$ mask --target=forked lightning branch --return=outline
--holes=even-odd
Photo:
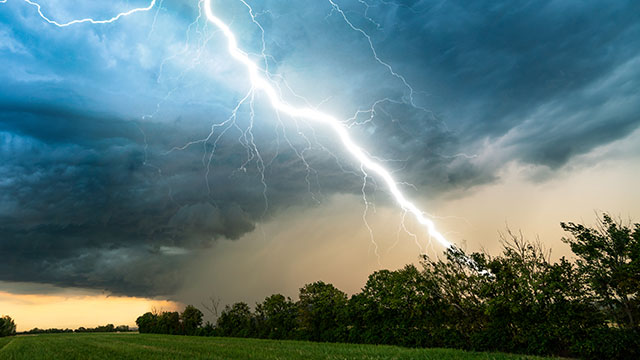
[[[371,173],[384,183],[387,189],[402,210],[412,214],[418,222],[425,228],[428,235],[443,246],[449,249],[455,249],[454,245],[446,239],[444,235],[437,230],[433,221],[411,201],[401,191],[396,180],[392,177],[391,173],[380,164],[372,159],[351,137],[347,125],[331,115],[309,107],[295,107],[283,100],[270,80],[266,69],[261,68],[249,58],[248,54],[239,48],[237,38],[227,24],[214,14],[212,0],[202,0],[206,19],[218,29],[226,39],[228,52],[231,58],[243,66],[246,70],[249,76],[251,91],[260,91],[266,96],[275,111],[299,119],[304,119],[321,124],[330,128],[346,149],[360,164],[365,176]],[[149,11],[156,6],[156,0],[152,0],[148,6],[133,9],[118,14],[108,19],[101,19],[84,18],[62,23],[45,16],[39,3],[31,0],[22,0],[26,3],[36,8],[37,12],[41,18],[48,23],[58,27],[65,27],[81,23],[102,24],[114,22],[124,17],[143,12]],[[473,265],[473,261],[468,259],[469,265]],[[8,0],[0,0],[1,4]]]

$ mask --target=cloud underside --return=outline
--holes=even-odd
[[[336,193],[360,193],[364,175],[328,130],[297,119],[277,116],[260,96],[240,107],[234,127],[223,124],[247,90],[246,75],[224,52],[222,39],[202,22],[189,25],[197,16],[197,7],[167,0],[160,11],[104,27],[81,26],[62,30],[43,23],[30,9],[17,2],[0,5],[0,66],[6,70],[0,73],[0,201],[0,281],[31,282],[100,289],[125,295],[148,296],[173,294],[184,279],[183,268],[192,255],[220,239],[238,239],[289,206],[311,206]],[[451,1],[445,3],[372,1],[367,11],[361,2],[335,1],[353,25],[368,31],[380,57],[403,75],[414,90],[412,106],[409,88],[374,59],[365,37],[352,29],[327,1],[307,5],[296,2],[257,1],[251,2],[264,28],[270,69],[286,78],[292,88],[323,109],[346,119],[362,109],[352,128],[352,135],[373,156],[383,161],[399,180],[415,185],[404,188],[413,197],[433,197],[494,182],[505,163],[516,162],[549,168],[551,175],[580,155],[625,137],[640,125],[640,5],[634,1],[609,3],[508,2],[474,5]],[[241,3],[220,11],[242,38],[242,45],[259,54],[259,34]],[[381,203],[389,200],[382,186],[370,177],[365,190]],[[291,102],[301,103],[283,87]]]

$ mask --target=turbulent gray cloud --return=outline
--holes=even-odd
[[[226,55],[222,38],[198,16],[197,2],[165,1],[156,11],[102,26],[81,25],[60,29],[45,23],[27,5],[15,0],[0,7],[0,125],[0,281],[29,282],[101,289],[125,295],[171,295],[184,279],[183,269],[192,252],[208,247],[217,239],[237,239],[291,205],[311,206],[334,193],[360,193],[363,179],[358,167],[326,129],[275,114],[261,96],[239,108],[235,126],[221,126],[248,89],[245,72]],[[405,188],[412,195],[434,196],[495,181],[504,162],[517,161],[559,169],[575,156],[624,137],[640,125],[640,5],[632,1],[610,3],[502,1],[485,4],[461,1],[335,1],[340,11],[327,1],[263,1],[249,1],[265,31],[269,67],[287,99],[299,105],[306,101],[345,120],[361,110],[351,122],[354,139],[410,185]],[[232,2],[216,11],[236,30],[243,47],[259,60],[261,34],[241,2]],[[366,38],[346,22],[369,33],[378,56],[406,79],[408,86],[375,59]],[[78,7],[81,17],[110,13],[105,7]],[[73,8],[44,10],[63,17],[75,13]],[[368,179],[368,190],[373,197],[376,179]]]

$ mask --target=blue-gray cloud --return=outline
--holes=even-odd
[[[191,253],[220,238],[237,239],[291,204],[311,204],[337,192],[359,193],[362,179],[357,167],[325,129],[275,115],[258,95],[253,111],[247,104],[239,109],[237,126],[216,128],[212,138],[181,150],[171,150],[207,136],[213,124],[222,124],[248,89],[245,72],[225,55],[223,38],[198,17],[197,2],[165,1],[156,10],[104,26],[81,25],[60,29],[42,21],[31,7],[18,0],[0,6],[0,194],[0,280],[96,288],[131,295],[171,294],[182,281],[182,268]],[[380,58],[405,77],[412,88],[414,105],[409,103],[410,89],[375,59],[364,36],[352,28],[328,1],[250,1],[265,31],[269,66],[288,100],[298,104],[304,102],[287,89],[283,80],[311,103],[344,119],[364,109],[352,129],[353,136],[373,155],[382,158],[401,180],[415,184],[406,191],[433,196],[494,181],[502,163],[519,161],[558,169],[576,156],[623,137],[640,125],[640,5],[632,1],[610,3],[502,1],[483,4],[466,1],[334,1],[353,25],[368,32]],[[217,10],[238,34],[243,47],[259,60],[261,34],[241,2],[228,2]],[[54,16],[109,14],[108,6],[42,7]],[[267,188],[263,187],[259,170],[264,163]],[[252,134],[245,132],[254,112]],[[252,150],[253,142],[260,151],[260,158]]]

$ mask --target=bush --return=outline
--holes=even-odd
[[[589,331],[586,339],[578,342],[572,347],[573,352],[583,358],[588,359],[640,359],[640,332],[636,329],[602,328],[597,328]]]

